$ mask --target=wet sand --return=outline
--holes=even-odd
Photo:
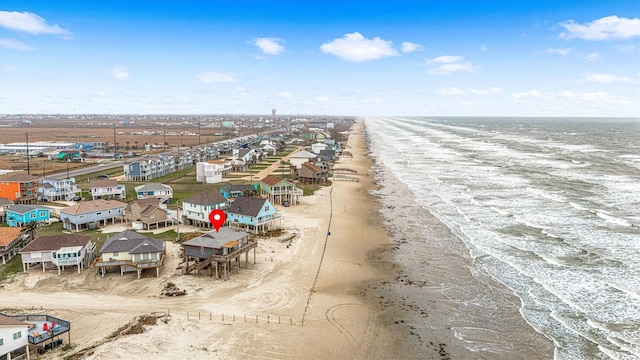
[[[443,283],[466,285],[470,275],[463,249],[435,242],[441,249],[422,258],[423,249],[414,247],[401,229],[430,232],[429,236],[439,237],[447,232],[434,221],[432,227],[420,216],[409,216],[404,212],[395,213],[390,206],[411,208],[412,204],[392,205],[384,200],[410,194],[370,194],[378,189],[369,159],[363,123],[359,121],[351,130],[347,149],[355,156],[340,159],[336,166],[358,170],[359,182],[338,181],[303,199],[303,204],[286,208],[277,206],[284,216],[285,233],[283,237],[259,240],[256,263],[245,268],[244,257],[239,272],[233,271],[228,282],[204,276],[182,275],[178,244],[168,243],[168,260],[159,278],[149,276],[137,281],[132,273],[121,276],[112,272],[102,279],[93,268],[79,274],[71,268],[58,277],[57,272],[33,270],[16,276],[0,290],[0,309],[21,312],[45,312],[71,321],[73,348],[64,352],[59,349],[46,355],[50,358],[68,357],[93,359],[248,359],[423,359],[522,358],[519,354],[530,354],[529,347],[536,348],[539,337],[529,328],[518,325],[533,341],[520,341],[518,335],[513,349],[470,351],[465,339],[456,339],[456,328],[469,325],[458,319],[463,310],[455,287],[448,295]],[[142,326],[139,334],[122,335],[122,326],[136,323],[139,315],[157,313],[164,321]],[[187,291],[187,296],[168,298],[159,294],[169,280]],[[517,317],[517,308],[511,297],[504,295],[513,306],[504,308],[505,318]],[[382,199],[384,219],[380,216],[381,203]]]

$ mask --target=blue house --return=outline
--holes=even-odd
[[[246,196],[239,196],[230,205],[227,211],[227,221],[229,226],[243,229],[255,234],[262,233],[281,227],[281,215],[277,213],[274,207],[268,200],[256,197]]]
[[[11,227],[21,227],[31,222],[35,222],[48,221],[50,218],[50,213],[48,208],[32,205],[15,205],[10,208],[6,210],[7,224]]]

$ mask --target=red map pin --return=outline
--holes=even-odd
[[[211,211],[209,215],[209,219],[217,233],[219,230],[224,224],[226,220],[226,215],[223,210],[216,209]]]

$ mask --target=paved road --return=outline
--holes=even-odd
[[[92,166],[71,170],[68,173],[69,177],[73,177],[106,170],[116,168],[123,168],[124,161],[118,160],[119,161],[108,162],[102,163],[102,166]],[[54,180],[60,180],[68,178],[66,170],[56,174],[48,175],[47,174],[46,178]],[[132,160],[131,158],[127,160]]]

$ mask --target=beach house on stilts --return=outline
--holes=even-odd
[[[227,227],[221,227],[217,233],[215,230],[182,243],[185,259],[185,274],[194,272],[199,275],[202,270],[208,269],[208,276],[213,276],[227,280],[233,265],[237,265],[237,270],[239,273],[241,255],[245,253],[245,263],[247,268],[249,265],[249,252],[253,248],[253,262],[255,265],[256,259],[256,252],[257,242],[249,238],[250,234],[246,232],[237,230]]]

